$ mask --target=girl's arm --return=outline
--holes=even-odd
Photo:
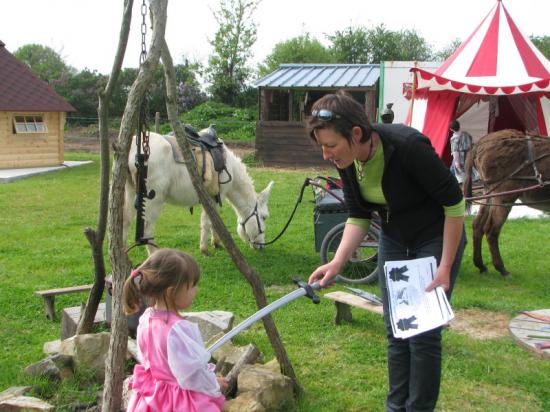
[[[213,366],[208,363],[210,359],[210,355],[205,349],[197,326],[187,321],[183,320],[176,323],[172,328],[167,339],[168,366],[181,387],[184,389],[200,392],[215,397],[221,396],[220,386],[213,370]]]

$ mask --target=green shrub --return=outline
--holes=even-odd
[[[257,113],[257,107],[239,108],[232,107],[222,103],[209,101],[195,107],[191,110],[181,115],[180,120],[184,123],[189,124],[198,131],[214,124],[219,137],[223,139],[251,141],[255,139],[255,132]],[[165,134],[171,131],[171,125],[165,124],[160,127],[160,132]]]

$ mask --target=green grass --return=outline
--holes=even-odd
[[[98,156],[71,152],[67,157],[71,160],[94,159],[93,164],[0,185],[0,224],[2,231],[0,242],[0,341],[4,349],[0,352],[0,391],[12,386],[36,385],[36,393],[49,398],[64,411],[72,401],[92,401],[98,388],[84,375],[59,385],[28,377],[22,371],[27,365],[43,358],[42,344],[60,337],[60,321],[50,322],[44,318],[42,299],[33,295],[34,290],[90,283],[93,278],[90,250],[83,233],[84,227],[96,225],[98,186]],[[305,299],[296,301],[276,312],[273,317],[304,391],[298,402],[298,411],[381,411],[386,392],[386,343],[382,319],[377,315],[353,309],[354,322],[336,327],[333,322],[335,309],[327,299],[316,305]],[[550,361],[539,359],[523,350],[508,337],[481,341],[451,330],[444,332],[444,366],[439,411],[550,411]],[[521,310],[548,308],[550,292],[550,262],[548,258],[549,219],[508,221],[504,227],[501,239],[503,258],[512,275],[504,280],[491,266],[488,275],[480,275],[471,262],[471,243],[468,247],[453,298],[454,309],[477,308],[513,317]],[[155,241],[161,246],[185,249],[197,258],[203,274],[193,310],[226,310],[234,312],[238,322],[256,311],[251,290],[244,278],[234,267],[225,251],[212,249],[213,257],[205,258],[198,253],[200,210],[191,215],[187,209],[166,205],[157,225]],[[313,211],[312,196],[308,189],[292,223],[281,239],[261,252],[250,249],[235,235],[236,219],[229,205],[223,206],[222,216],[248,260],[260,272],[270,302],[292,290],[291,277],[298,275],[305,279],[319,263],[319,255],[314,251]],[[315,171],[288,171],[250,167],[258,192],[271,180],[276,181],[271,196],[267,239],[272,239],[286,222],[305,177],[317,175]],[[255,342],[268,360],[274,356],[260,322],[234,339],[239,344]],[[57,297],[56,308],[59,319],[63,307],[79,305],[86,295],[66,295]],[[131,251],[132,260],[137,263],[145,257],[144,249]],[[488,253],[484,248],[484,257],[489,261]],[[469,219],[467,226],[469,236],[471,224]]]

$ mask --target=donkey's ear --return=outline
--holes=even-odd
[[[267,186],[259,195],[259,199],[263,202],[267,202],[268,199],[271,191],[274,184],[274,181],[270,181],[270,182]]]

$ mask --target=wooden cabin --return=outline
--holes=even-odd
[[[320,148],[312,142],[306,132],[304,120],[310,114],[313,103],[324,95],[342,89],[347,91],[364,106],[369,119],[377,119],[379,65],[369,64],[284,64],[272,73],[254,83],[258,87],[259,105],[259,118],[256,128],[256,158],[266,166],[290,167],[331,166],[323,160]]]
[[[6,50],[4,43],[0,41],[0,169],[51,166],[61,165],[64,161],[64,129],[66,112],[71,112],[76,110],[60,96],[46,83],[39,78],[23,63],[17,60],[11,53]]]

